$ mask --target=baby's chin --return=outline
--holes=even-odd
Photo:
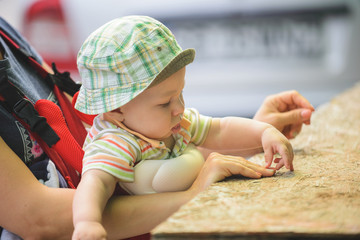
[[[152,137],[147,137],[150,139],[152,139],[160,141],[167,141],[165,140],[171,137],[172,137],[173,133],[174,132],[170,131],[169,132],[165,134],[161,137],[158,136],[154,137],[156,136]]]

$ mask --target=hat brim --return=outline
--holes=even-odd
[[[193,62],[195,57],[195,50],[191,48],[192,49],[187,49],[183,51],[174,58],[169,63],[155,78],[149,86],[150,87],[160,83],[169,77],[173,74],[180,70],[180,69]]]

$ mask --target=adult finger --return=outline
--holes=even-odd
[[[302,127],[302,124],[295,124],[290,126],[290,130],[287,137],[290,139],[292,139],[296,137],[301,131]]]
[[[229,177],[232,175],[238,175],[240,174],[247,177],[254,178],[260,178],[261,174],[254,171],[250,169],[245,166],[239,161],[234,161],[230,158],[225,155],[220,154],[213,151],[208,157],[195,182],[199,182],[199,183],[203,182],[204,183],[199,185],[205,188],[211,184],[222,180],[227,177]]]
[[[301,118],[303,119],[303,123],[307,124],[308,126],[310,123],[311,118],[312,112],[313,111],[309,110],[306,109],[302,111],[301,114]]]
[[[314,111],[314,108],[307,99],[298,92],[294,90],[290,90],[292,91],[287,91],[283,92],[278,95],[282,101],[288,105],[296,105],[298,109],[299,108],[304,108]]]
[[[291,139],[290,130],[291,132],[291,125],[286,125],[281,131],[281,132],[286,138]]]
[[[231,163],[233,164],[227,168],[230,170],[231,174],[232,175],[241,175],[245,177],[254,178],[256,179],[261,177],[262,175],[262,174],[244,165],[239,162],[235,163]]]
[[[262,176],[266,176],[267,177],[272,176],[275,174],[275,170],[266,168],[260,165],[245,159],[241,157],[233,156],[229,155],[225,155],[224,157],[223,155],[224,160],[235,162],[237,162],[249,169],[261,174]]]
[[[305,123],[310,123],[311,114],[311,110],[307,109],[295,109],[290,111],[279,113],[277,114],[280,122],[284,125],[300,124]]]

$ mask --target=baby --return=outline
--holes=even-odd
[[[155,182],[155,187],[145,192],[178,191],[188,188],[202,167],[203,159],[194,146],[221,152],[244,152],[252,154],[264,151],[266,166],[270,168],[275,154],[280,154],[279,158],[275,159],[277,170],[284,166],[292,171],[293,152],[290,143],[280,132],[270,125],[253,120],[235,117],[213,118],[201,115],[197,110],[185,108],[182,92],[184,87],[186,66],[194,60],[195,54],[194,49],[182,50],[172,33],[163,24],[152,18],[143,16],[130,16],[113,20],[98,29],[87,38],[78,55],[78,66],[83,82],[75,107],[78,111],[88,114],[97,115],[85,141],[82,178],[75,195],[73,207],[75,228],[73,239],[85,239],[90,236],[94,239],[103,239],[107,234],[101,223],[102,212],[108,200],[113,193],[116,183],[120,183],[127,191],[138,194],[145,189],[132,191],[129,184],[138,178],[144,176],[147,182]],[[172,169],[168,177],[154,180],[142,175],[155,175],[163,162],[174,162],[174,166],[166,167],[164,171]],[[185,165],[178,164],[182,155],[186,156]],[[142,164],[142,168],[134,176],[134,168],[138,168]],[[187,180],[181,181],[185,175],[191,176]],[[146,165],[147,161],[153,161],[151,165]]]

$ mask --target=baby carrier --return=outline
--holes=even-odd
[[[75,188],[79,181],[79,173],[81,173],[81,162],[83,155],[83,151],[81,147],[87,133],[81,121],[77,116],[70,102],[64,93],[66,93],[72,96],[79,90],[80,85],[75,83],[70,77],[69,72],[61,73],[57,71],[55,64],[52,65],[54,73],[52,74],[48,73],[42,66],[41,58],[37,54],[15,30],[0,18],[0,40],[2,52],[4,52],[3,60],[0,66],[0,99],[1,109],[0,119],[1,127],[0,134],[4,140],[25,163],[30,164],[22,155],[26,155],[26,152],[19,152],[14,145],[13,147],[11,139],[15,133],[11,132],[11,126],[16,125],[25,127],[55,165],[57,169],[66,181],[68,187]]]
[[[94,115],[83,114],[73,108],[65,93],[73,97],[74,102],[80,86],[71,79],[68,72],[62,73],[57,71],[55,64],[53,64],[53,74],[48,73],[42,66],[41,58],[22,37],[4,21],[0,17],[0,41],[4,58],[0,63],[0,123],[4,126],[9,126],[15,123],[24,127],[34,137],[46,154],[54,163],[67,183],[68,187],[76,188],[82,166],[83,151],[81,147],[87,134],[81,120],[91,125]],[[199,159],[197,166],[188,166],[186,159],[179,161],[164,161],[169,164],[163,164],[158,160],[154,160],[158,166],[154,166],[160,171],[154,170],[157,176],[151,181],[144,181],[144,183],[165,182],[182,183],[178,186],[168,186],[167,191],[180,191],[188,188],[194,180],[189,178],[184,182],[185,175],[195,178],[203,163],[203,158],[200,153],[190,157],[192,163]],[[0,128],[0,134],[8,145],[27,163],[33,164],[22,156],[27,154],[19,151],[12,143],[12,129]],[[133,193],[130,189],[134,184],[123,186],[132,193],[139,194],[143,193],[144,189],[138,189]],[[158,173],[160,172],[170,173],[176,171],[176,179]],[[180,166],[185,163],[183,175],[181,175]],[[150,193],[157,192],[153,189],[145,190]],[[189,169],[195,169],[191,175]],[[189,151],[193,153],[197,149],[193,147],[194,151]],[[145,172],[150,168],[146,167]],[[138,184],[135,179],[134,183]]]
[[[23,37],[4,20],[0,16],[0,57],[0,98],[0,135],[7,144],[29,168],[38,180],[50,187],[76,188],[80,180],[80,175],[82,167],[82,160],[84,152],[82,148],[87,132],[81,121],[91,125],[94,116],[82,114],[73,108],[74,103],[80,86],[72,80],[68,72],[60,73],[52,63],[53,75],[44,69],[41,56],[31,47]],[[0,227],[0,239],[19,239],[18,237]],[[149,239],[150,235],[146,234],[128,239]],[[126,194],[123,190],[117,188],[117,194]],[[74,97],[72,104],[67,95]],[[43,151],[41,154],[36,146],[40,146]]]
[[[0,17],[0,128],[0,135],[6,143],[28,167],[39,181],[50,187],[56,187],[75,188],[79,182],[82,163],[83,151],[81,147],[87,133],[81,121],[76,115],[72,106],[65,93],[71,96],[81,87],[71,80],[69,73],[61,73],[57,71],[55,64],[53,64],[53,74],[49,74],[42,66],[42,58],[26,41],[23,37],[4,20]],[[0,239],[18,239],[18,237],[0,227]]]

